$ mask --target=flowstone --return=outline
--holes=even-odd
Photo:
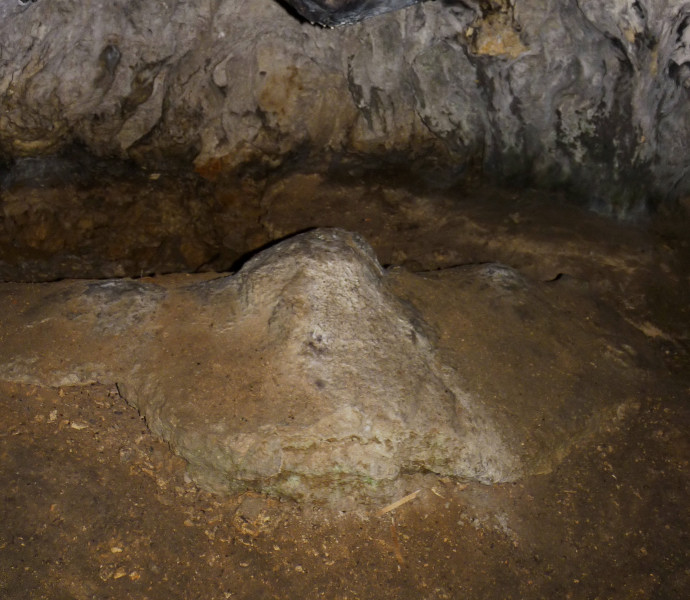
[[[514,480],[524,474],[551,469],[577,439],[630,404],[629,393],[639,373],[621,353],[612,353],[604,332],[571,322],[548,298],[509,267],[487,265],[423,275],[381,267],[370,247],[358,235],[335,229],[317,229],[282,242],[256,255],[235,275],[211,279],[207,276],[172,276],[149,280],[70,281],[50,284],[5,284],[0,287],[0,300],[7,309],[0,325],[0,379],[56,386],[99,382],[117,384],[121,394],[145,416],[148,426],[188,462],[190,475],[204,488],[221,493],[253,489],[290,498],[340,503],[345,497],[359,501],[387,499],[400,492],[409,474],[429,473],[490,483]],[[599,397],[594,385],[599,377],[615,382],[620,395]],[[519,355],[504,363],[505,345],[518,335]]]

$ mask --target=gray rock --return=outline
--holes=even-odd
[[[487,265],[416,275],[397,269],[383,270],[369,247],[358,235],[324,228],[288,239],[255,256],[233,277],[176,276],[147,281],[60,282],[53,284],[1,284],[1,305],[12,307],[0,323],[0,379],[59,386],[94,382],[117,383],[120,393],[145,416],[148,426],[188,462],[190,475],[204,488],[221,493],[251,489],[291,498],[317,500],[337,505],[348,498],[362,501],[388,499],[401,491],[409,474],[426,473],[490,483],[511,481],[527,473],[548,471],[581,439],[614,422],[617,411],[632,404],[642,376],[636,352],[601,325],[573,320],[564,308],[580,301],[568,291],[567,302],[539,289],[507,266]]]
[[[86,3],[75,0],[56,0],[19,5],[15,2],[0,2],[0,156],[6,159],[54,153],[75,142],[97,155],[131,158],[148,167],[192,166],[207,177],[237,173],[264,174],[298,157],[321,168],[334,157],[373,166],[399,162],[435,181],[441,171],[449,182],[476,164],[494,179],[568,189],[596,209],[623,216],[637,214],[656,202],[674,202],[690,193],[690,113],[687,109],[690,75],[690,8],[682,0],[525,0],[485,2],[426,2],[334,31],[301,23],[275,0],[246,2]]]

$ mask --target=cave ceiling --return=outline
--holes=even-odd
[[[565,0],[502,0],[479,2],[388,0],[277,0],[149,3],[128,1],[85,3],[72,0],[0,3],[0,163],[6,167],[80,147],[93,157],[131,161],[145,169],[194,171],[208,180],[244,175],[257,180],[293,164],[319,169],[326,165],[399,166],[447,182],[477,171],[491,181],[564,190],[597,210],[621,216],[634,215],[664,203],[678,203],[690,193],[690,6],[678,0]]]

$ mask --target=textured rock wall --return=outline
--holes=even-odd
[[[296,160],[325,164],[335,158],[377,164],[382,160],[412,164],[419,173],[458,175],[472,165],[501,180],[569,188],[602,210],[625,214],[642,209],[650,202],[676,200],[690,193],[690,110],[690,3],[677,0],[496,0],[481,2],[426,2],[342,28],[326,29],[301,22],[276,0],[180,2],[41,0],[23,5],[8,1],[0,3],[0,154],[6,159],[52,153],[77,142],[97,155],[132,158],[146,166],[192,165],[205,176],[241,172],[257,176]]]

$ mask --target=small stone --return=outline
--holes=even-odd
[[[135,452],[133,448],[126,446],[124,446],[119,449],[119,458],[121,463],[124,464],[129,462],[133,459]]]
[[[99,576],[102,581],[106,581],[113,577],[114,571],[112,565],[101,565],[99,572]]]

